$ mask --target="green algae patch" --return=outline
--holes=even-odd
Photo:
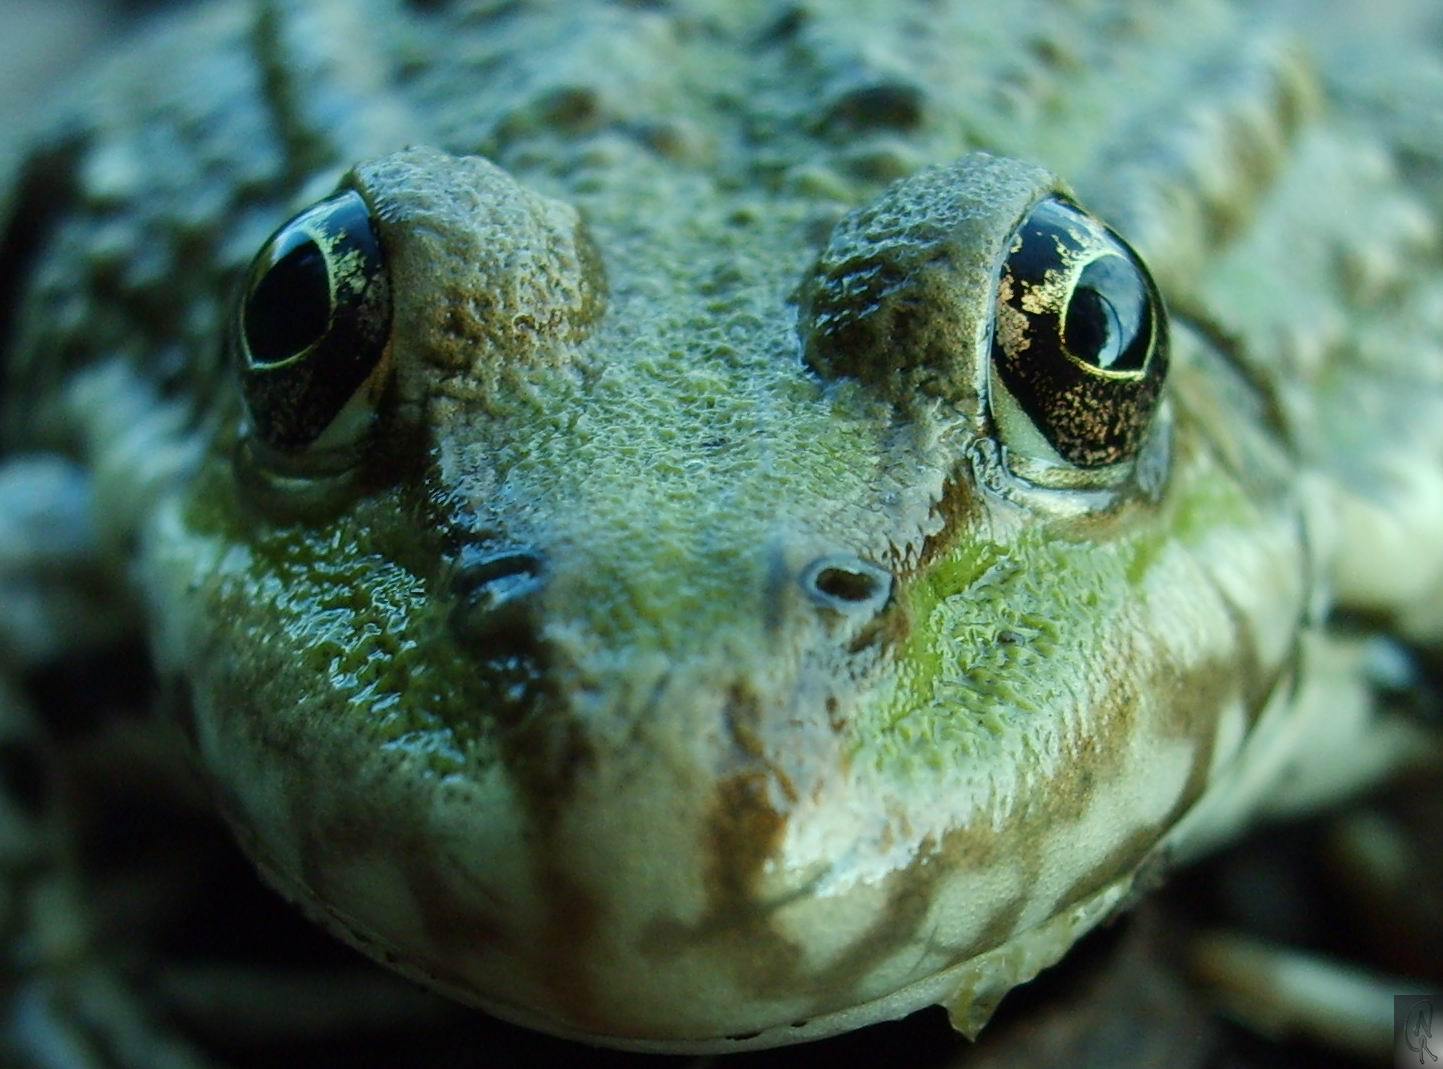
[[[438,776],[463,770],[468,764],[495,759],[496,731],[478,694],[478,679],[485,673],[455,645],[446,622],[449,604],[434,597],[432,580],[400,562],[391,542],[414,527],[396,519],[404,504],[393,490],[359,500],[344,516],[323,526],[269,522],[255,517],[237,498],[232,482],[213,470],[201,475],[183,507],[187,541],[169,548],[173,561],[189,554],[188,601],[173,609],[215,631],[205,645],[219,667],[217,704],[256,710],[301,733],[309,726],[335,733],[344,722],[346,732],[376,748],[408,752]]]
[[[969,768],[984,769],[989,755],[1028,736],[1055,732],[1048,718],[1071,718],[1085,712],[1091,701],[1088,682],[1100,655],[1116,649],[1108,635],[1125,627],[1128,554],[1122,546],[1063,541],[1039,527],[1023,533],[1013,544],[979,543],[959,545],[904,594],[914,624],[897,654],[897,682],[886,701],[859,707],[853,729],[854,758],[872,765],[878,772],[905,780],[921,773],[967,774]]]

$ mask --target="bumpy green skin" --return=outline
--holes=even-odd
[[[24,163],[9,202],[14,233],[38,218],[8,349],[7,436],[15,446],[70,449],[90,458],[114,538],[129,545],[160,667],[192,697],[186,726],[224,812],[273,883],[363,950],[460,998],[560,1034],[653,1049],[734,1049],[819,1036],[941,1001],[970,1029],[1009,986],[1031,977],[1126,895],[1140,870],[1227,833],[1310,760],[1379,738],[1366,679],[1325,647],[1332,598],[1431,641],[1443,567],[1438,301],[1436,160],[1406,106],[1381,122],[1364,64],[1320,61],[1356,78],[1326,86],[1294,52],[1229,5],[927,5],[875,3],[460,4],[410,11],[380,1],[212,7],[118,62]],[[243,407],[219,358],[232,282],[273,226],[347,175],[375,210],[394,295],[393,376],[364,473],[342,493],[288,514],[246,478]],[[1088,476],[1028,456],[1034,436],[996,403],[988,363],[994,281],[1010,235],[1038,198],[1069,189],[1139,247],[1173,308],[1173,372],[1149,441],[1134,464]],[[849,314],[887,326],[839,348],[817,317],[836,264],[910,262],[928,240],[947,255]],[[457,604],[461,557],[500,548],[534,553],[543,579],[500,630]],[[818,561],[873,576],[871,592],[850,602],[815,590]],[[1407,188],[1387,155],[1394,142],[1411,146]]]

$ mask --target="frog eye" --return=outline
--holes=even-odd
[[[232,344],[240,364],[243,391],[254,432],[263,443],[283,453],[355,444],[368,432],[385,379],[391,311],[388,279],[384,257],[367,204],[357,192],[347,189],[295,215],[272,235],[252,262],[232,328]]]
[[[1167,365],[1167,328],[1161,297],[1141,260],[1119,236],[1069,202],[1052,197],[1037,204],[1015,233],[999,276],[992,347],[993,378],[1003,389],[994,388],[991,406],[1005,445],[1028,454],[1038,434],[1063,460],[1081,468],[1094,468],[1131,459],[1140,451],[1160,398]]]

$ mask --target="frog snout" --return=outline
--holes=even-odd
[[[694,608],[685,611],[674,602],[687,589],[686,576],[674,573],[669,582],[661,566],[645,569],[645,575],[617,575],[601,567],[554,568],[540,549],[527,545],[498,547],[494,543],[462,549],[449,580],[452,606],[449,618],[451,632],[460,645],[492,654],[536,653],[558,602],[574,606],[606,603],[608,588],[650,595],[635,612],[638,625],[670,624],[686,634],[668,646],[674,653],[709,633]],[[896,579],[888,568],[841,548],[785,560],[786,554],[767,550],[771,563],[747,569],[733,559],[729,570],[720,562],[693,562],[689,567],[717,574],[730,570],[732,581],[713,598],[734,598],[738,607],[727,618],[734,621],[748,618],[772,631],[782,619],[819,618],[834,639],[840,626],[851,637],[887,612],[894,599]],[[749,601],[754,615],[744,610]]]
[[[536,605],[546,582],[545,564],[540,554],[528,548],[489,549],[463,550],[452,585],[455,602],[450,619],[452,629],[458,639],[469,644],[483,643],[492,650],[499,646],[527,646],[533,641],[539,619]]]

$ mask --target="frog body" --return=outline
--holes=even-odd
[[[411,5],[374,2],[207,6],[118,59],[21,161],[6,206],[22,275],[9,281],[4,432],[9,450],[66,452],[91,472],[99,556],[126,577],[194,755],[242,845],[278,889],[363,951],[460,1000],[559,1035],[643,1050],[728,1050],[806,1040],[943,1002],[964,1031],[1128,898],[1145,874],[1228,836],[1256,816],[1345,794],[1435,744],[1381,700],[1368,651],[1381,635],[1436,646],[1443,572],[1443,307],[1437,299],[1439,171],[1407,98],[1380,93],[1341,43],[1292,41],[1286,26],[1227,3],[1032,5],[494,3]],[[1072,242],[1111,267],[1098,283],[1123,342],[1104,368],[1069,353],[1044,366],[1039,326]],[[271,272],[314,245],[333,285],[324,328],[304,325],[304,267],[276,302]],[[1046,272],[1025,276],[1028,241],[1057,242]],[[1443,85],[1435,56],[1419,46],[1417,85]],[[334,346],[341,300],[359,323]]]

